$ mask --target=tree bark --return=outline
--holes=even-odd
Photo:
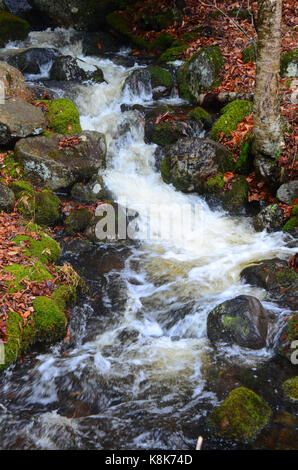
[[[279,84],[280,62],[282,19],[282,0],[259,0],[258,23],[257,57],[256,66],[256,80],[254,98],[254,136],[253,151],[256,156],[260,156],[269,157],[275,159],[280,153],[282,144],[281,121],[279,94]]]

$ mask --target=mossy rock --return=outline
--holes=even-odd
[[[28,256],[32,256],[39,259],[43,263],[48,264],[52,263],[56,263],[59,258],[61,253],[61,249],[59,244],[45,233],[40,234],[41,240],[37,240],[29,236],[23,235],[19,235],[14,239],[14,243],[19,246],[23,246],[25,250],[25,254]]]
[[[219,46],[212,46],[202,49],[196,53],[179,68],[177,76],[180,96],[190,102],[196,103],[201,92],[210,90],[219,84],[218,76],[224,64],[223,58]]]
[[[250,138],[242,144],[241,147],[239,156],[235,165],[235,172],[239,174],[248,175],[252,169],[253,167],[252,143],[251,139]]]
[[[292,210],[291,212],[291,216],[298,216],[298,204],[296,204]]]
[[[223,438],[237,440],[247,442],[254,440],[258,434],[269,422],[272,413],[270,407],[261,397],[251,390],[244,387],[238,387],[231,392],[221,405],[212,412],[208,420],[208,423],[215,434]]]
[[[4,11],[0,11],[0,47],[4,47],[6,43],[12,40],[24,40],[28,35],[30,30],[30,26],[28,22],[8,12]]]
[[[199,122],[200,122],[206,127],[210,127],[212,123],[212,117],[206,110],[199,106],[189,112],[189,115],[194,119]]]
[[[183,44],[168,48],[158,59],[158,63],[169,63],[177,61],[175,60],[180,60],[181,55],[186,51],[188,46],[186,44]]]
[[[92,217],[92,216],[91,212],[87,209],[76,209],[67,217],[65,221],[66,233],[71,234],[82,232],[87,228],[91,221]]]
[[[283,231],[286,232],[293,232],[297,229],[298,225],[298,216],[292,216],[294,217],[290,217],[290,218],[286,223],[283,228]]]
[[[278,352],[281,356],[285,357],[292,362],[292,354],[297,350],[297,346],[293,349],[292,347],[293,343],[298,342],[298,313],[286,320],[286,324],[281,334],[279,343]]]
[[[52,226],[56,224],[60,218],[59,208],[60,204],[60,200],[51,190],[45,190],[41,192],[29,193],[22,193],[20,200],[19,198],[18,208],[19,212],[25,217],[34,220],[38,225],[45,226]]]
[[[205,185],[205,189],[206,193],[218,195],[221,195],[224,187],[225,185],[224,176],[220,171],[217,175],[208,179]]]
[[[251,44],[245,48],[242,52],[242,54],[241,58],[243,63],[248,63],[257,61],[256,60],[256,55],[255,48],[254,44]]]
[[[173,79],[171,73],[167,70],[161,67],[157,66],[149,66],[148,69],[150,73],[151,77],[151,82],[152,88],[157,88],[155,87],[163,86],[167,88],[172,88],[174,83],[173,84]]]
[[[298,77],[298,47],[287,52],[281,56],[281,67],[280,69],[282,78],[283,77],[288,77],[293,78]]]
[[[211,138],[217,140],[218,140],[221,134],[225,136],[231,136],[232,131],[236,129],[238,124],[247,116],[252,113],[253,109],[253,103],[249,101],[245,100],[237,100],[230,103],[224,107],[221,111],[222,116],[213,124],[211,131]]]
[[[36,331],[37,339],[40,343],[46,341],[51,342],[56,341],[61,339],[65,336],[66,332],[67,319],[63,311],[59,308],[57,304],[53,299],[46,297],[38,297],[33,301],[34,315],[34,320]]]
[[[67,134],[72,135],[81,133],[82,129],[80,123],[80,118],[79,113],[76,107],[72,101],[68,99],[63,98],[49,102],[48,107],[47,117],[49,122],[49,125],[53,131],[59,134]]]
[[[17,199],[22,196],[23,193],[30,194],[34,192],[33,187],[27,181],[21,180],[17,180],[19,181],[14,181],[9,185],[10,189],[14,192],[15,196]]]
[[[240,176],[236,181],[232,183],[231,189],[225,192],[223,196],[223,208],[227,210],[231,213],[237,214],[241,214],[244,210],[248,202],[248,198],[249,186],[245,178]]]
[[[298,400],[298,376],[295,377],[287,380],[283,383],[283,388],[284,394],[286,398],[293,402],[297,402]]]
[[[154,143],[158,145],[165,146],[175,142],[182,137],[181,132],[183,128],[179,122],[163,122],[156,125],[153,130],[151,140]]]
[[[7,281],[7,285],[9,286],[9,292],[15,292],[20,291],[24,289],[24,287],[21,283],[22,280],[27,280],[31,282],[35,282],[40,283],[44,281],[52,280],[53,278],[52,276],[43,263],[39,261],[30,266],[15,264],[6,267],[3,271],[11,274],[15,277],[13,281]]]

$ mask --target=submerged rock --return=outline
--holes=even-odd
[[[215,434],[228,439],[234,439],[246,442],[254,440],[258,434],[269,422],[272,412],[269,406],[261,397],[251,390],[244,387],[240,387],[232,390],[222,404],[213,411],[208,419],[208,423]]]
[[[189,138],[179,140],[174,144],[167,147],[161,163],[161,172],[163,179],[166,183],[172,183],[176,188],[186,192],[196,191],[200,192],[204,190],[205,184],[208,178],[220,171],[224,172],[232,170],[234,165],[233,158],[229,151],[222,145],[209,139]]]
[[[24,74],[41,74],[41,67],[46,64],[50,63],[57,57],[59,53],[56,49],[50,48],[40,47],[42,48],[35,47],[31,47],[25,50],[19,51],[12,55],[8,58],[7,62],[18,69]]]
[[[17,140],[29,136],[41,134],[45,128],[45,119],[42,110],[20,99],[16,99],[14,100],[6,100],[4,104],[0,104],[0,145],[4,146],[8,146]]]
[[[95,131],[87,131],[78,135],[79,143],[73,146],[66,146],[59,149],[60,143],[64,136],[57,134],[52,134],[47,137],[39,137],[24,139],[20,140],[16,145],[15,150],[15,157],[22,165],[27,178],[33,183],[54,191],[61,189],[69,189],[74,183],[88,181],[98,170],[105,168],[106,148],[106,144],[104,135]]]
[[[203,49],[196,53],[187,61],[182,65],[178,71],[178,77],[179,92],[181,97],[191,102],[196,102],[201,92],[212,89],[216,85],[219,72],[220,72],[224,64],[224,63],[219,46],[211,46]]]
[[[227,301],[217,306],[213,311],[209,313],[207,323],[207,334],[212,343],[216,343],[223,342],[229,344],[235,344],[252,349],[260,349],[266,346],[266,341],[268,329],[268,314],[258,299],[254,297],[242,295]]]
[[[11,189],[4,185],[5,184],[0,183],[0,211],[8,212],[12,212],[15,202],[15,198],[14,193]]]

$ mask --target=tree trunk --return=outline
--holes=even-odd
[[[274,159],[280,154],[282,143],[280,106],[279,97],[279,81],[281,40],[282,22],[282,0],[259,0],[258,23],[257,62],[256,63],[256,80],[254,98],[254,138],[253,151],[256,156],[270,157]]]

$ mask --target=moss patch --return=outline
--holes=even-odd
[[[43,233],[41,236],[41,240],[37,240],[28,236],[24,236],[22,235],[18,236],[14,239],[14,243],[19,246],[24,246],[26,255],[35,257],[39,259],[43,263],[48,264],[57,262],[61,252],[60,246],[57,242],[47,235]]]
[[[181,132],[182,129],[179,123],[165,122],[157,124],[154,128],[151,139],[153,143],[158,145],[165,146],[175,142],[182,137]]]
[[[255,62],[256,60],[255,48],[253,44],[251,44],[245,48],[242,53],[242,59],[243,63]]]
[[[295,377],[287,380],[283,383],[283,390],[286,397],[292,401],[297,402],[298,400],[298,376]]]
[[[87,227],[91,221],[92,217],[92,215],[88,209],[76,209],[66,218],[65,222],[66,232],[69,234],[71,234],[79,232],[83,232]]]
[[[81,133],[82,129],[80,123],[80,118],[79,113],[76,107],[72,101],[68,99],[60,99],[49,102],[48,106],[48,110],[47,117],[51,128],[55,132],[61,134],[68,134],[72,135]]]
[[[8,42],[12,40],[23,40],[27,37],[30,30],[30,25],[24,20],[5,11],[0,11],[0,47],[2,47]]]
[[[212,118],[210,114],[204,109],[201,107],[199,106],[190,111],[189,115],[194,119],[202,123],[206,126],[211,126],[212,122]]]
[[[161,63],[175,62],[176,60],[180,60],[180,58],[183,53],[187,49],[187,45],[186,44],[182,44],[174,47],[169,48],[158,58],[158,62]]]
[[[41,192],[35,192],[34,194],[28,193],[30,194],[24,193],[22,194],[18,204],[18,210],[24,217],[32,219],[39,225],[44,226],[52,226],[59,220],[60,216],[59,212],[60,200],[51,190],[45,190]]]
[[[244,177],[239,177],[236,181],[232,183],[232,186],[230,190],[225,192],[223,196],[223,205],[224,209],[228,210],[233,213],[237,213],[241,212],[243,208],[246,204],[248,200],[249,185]]]
[[[211,138],[217,140],[222,133],[226,136],[230,136],[232,131],[236,129],[238,124],[247,116],[252,113],[253,109],[253,103],[249,101],[243,100],[237,100],[230,103],[224,107],[221,111],[222,116],[215,122],[212,128],[211,133]]]
[[[16,292],[24,289],[24,287],[21,283],[22,280],[27,280],[31,282],[41,282],[52,279],[52,276],[44,265],[44,264],[39,261],[30,266],[21,265],[17,264],[13,264],[5,268],[3,271],[11,274],[14,276],[14,280],[5,283],[9,286],[9,292]]]
[[[239,174],[243,174],[245,175],[249,174],[252,168],[253,164],[253,160],[251,148],[252,147],[252,143],[251,138],[243,143],[241,147],[239,156],[235,165],[235,172]]]
[[[283,231],[286,232],[290,232],[295,230],[298,226],[298,216],[293,216],[287,221],[283,228]]]
[[[17,180],[19,181],[14,181],[10,184],[10,188],[14,193],[16,198],[18,199],[24,192],[28,194],[33,193],[34,191],[31,185],[27,182],[23,180]]]
[[[225,185],[225,183],[224,178],[222,173],[218,173],[216,176],[208,179],[205,185],[206,192],[211,193],[216,193],[214,194],[221,193]]]
[[[239,387],[232,391],[221,405],[213,411],[209,419],[209,423],[212,429],[216,434],[229,439],[235,439],[243,441],[252,441],[262,429],[268,424],[271,414],[271,410],[268,404],[262,398],[252,391],[244,387]]]
[[[47,297],[37,297],[33,302],[34,312],[35,310],[34,320],[38,341],[55,341],[61,339],[65,336],[66,332],[66,328],[67,322],[66,317],[64,313],[58,306],[54,300]]]
[[[160,169],[162,178],[165,183],[170,184],[171,182],[171,178],[170,171],[171,163],[169,158],[165,157],[163,157],[161,162]]]
[[[149,66],[148,69],[150,73],[151,77],[151,82],[152,88],[155,88],[160,86],[164,86],[168,88],[172,88],[173,86],[173,79],[171,73],[167,70],[161,67],[157,66]]]

